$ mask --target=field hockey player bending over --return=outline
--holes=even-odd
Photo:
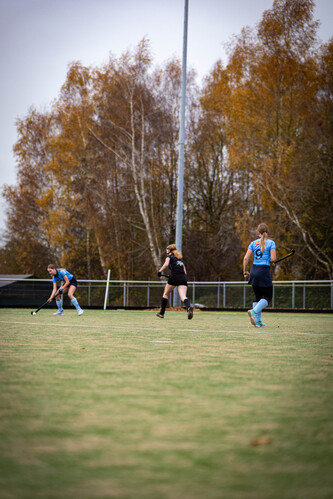
[[[167,247],[167,256],[164,263],[156,275],[160,277],[165,269],[169,268],[172,272],[168,277],[168,282],[165,287],[161,303],[160,312],[155,315],[160,318],[164,318],[165,311],[170,293],[177,286],[180,299],[183,301],[187,311],[188,319],[192,319],[193,315],[193,309],[187,296],[187,275],[185,266],[183,262],[181,253],[177,251],[175,244],[172,244]]]
[[[275,242],[268,238],[268,228],[266,224],[260,223],[257,228],[259,238],[251,242],[243,259],[243,273],[244,277],[249,277],[248,283],[251,284],[255,295],[255,301],[251,310],[247,310],[252,325],[256,327],[264,327],[265,325],[261,319],[261,311],[266,308],[272,299],[273,285],[270,270],[270,264],[276,262],[276,249]],[[250,272],[246,271],[252,252],[254,255],[254,260]]]
[[[50,264],[47,269],[49,273],[52,277],[53,285],[53,291],[48,301],[50,304],[54,297],[56,298],[56,303],[59,310],[52,315],[64,315],[64,313],[62,305],[61,294],[67,292],[73,306],[77,309],[78,315],[82,315],[84,311],[81,308],[77,300],[74,296],[74,294],[77,288],[77,281],[73,274],[72,274],[65,269],[57,269],[54,264]],[[65,283],[58,291],[57,287],[57,281],[64,281]]]

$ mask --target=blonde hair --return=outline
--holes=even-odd
[[[169,253],[173,253],[176,258],[181,259],[182,259],[182,254],[178,251],[177,250],[175,244],[171,244],[167,246],[167,248]]]
[[[266,224],[264,223],[260,223],[257,228],[258,232],[260,236],[260,247],[261,253],[265,253],[264,252],[266,248],[266,242],[268,238],[268,228]]]

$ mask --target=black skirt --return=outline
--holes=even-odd
[[[271,276],[270,271],[270,266],[266,265],[253,265],[251,269],[249,278],[248,283],[252,285],[263,287],[272,287],[273,285]]]
[[[184,274],[173,274],[175,275],[171,275],[168,279],[168,284],[174,286],[179,286],[183,285],[184,286],[188,286],[187,281],[187,276]]]

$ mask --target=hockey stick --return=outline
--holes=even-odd
[[[48,300],[40,306],[36,311],[31,311],[31,315],[36,315],[38,312],[40,310],[49,303]]]
[[[295,249],[291,250],[291,252],[286,255],[285,256],[280,258],[274,262],[275,265],[280,262],[290,257],[295,254],[295,250],[293,250]]]
[[[42,304],[36,311],[31,311],[31,315],[36,315],[38,312],[40,310],[50,302],[48,300]],[[60,294],[62,293],[60,292],[59,294],[59,290],[58,290],[55,296],[53,297],[55,297]]]

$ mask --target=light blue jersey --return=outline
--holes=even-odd
[[[253,265],[265,265],[270,266],[271,258],[270,252],[272,249],[276,249],[276,246],[274,241],[270,239],[266,239],[266,247],[264,253],[261,253],[260,244],[260,238],[250,243],[250,244],[248,248],[249,249],[254,252],[254,260]]]
[[[65,277],[65,274],[70,282],[73,277],[74,276],[65,269],[59,269],[58,268],[56,276],[55,274],[52,279],[54,283],[58,281],[64,281],[64,275]]]

